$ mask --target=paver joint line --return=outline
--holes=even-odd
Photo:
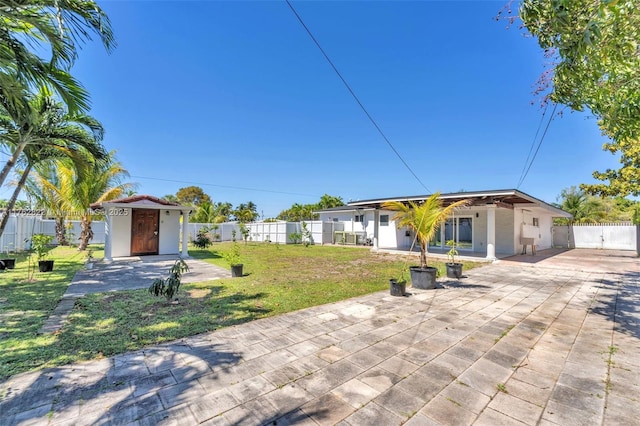
[[[99,422],[155,424],[160,421],[192,424],[200,422],[220,423],[335,424],[429,424],[433,421],[464,424],[511,423],[538,424],[588,422],[606,424],[631,423],[640,416],[640,404],[625,372],[638,370],[640,313],[635,310],[640,301],[640,268],[637,261],[619,263],[628,269],[618,270],[609,261],[610,274],[604,274],[597,252],[582,252],[596,267],[592,273],[582,258],[578,269],[565,267],[572,260],[560,254],[523,268],[510,260],[468,271],[460,286],[450,281],[437,290],[413,290],[410,298],[395,299],[383,292],[256,321],[106,359],[17,375],[0,384],[0,410],[3,424]],[[64,297],[48,323],[54,327],[64,321],[63,303],[72,308],[77,288]],[[142,270],[147,264],[125,265],[132,270]]]

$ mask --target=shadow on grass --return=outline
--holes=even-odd
[[[94,424],[128,423],[153,414],[152,424],[171,416],[170,407],[194,399],[194,394],[204,390],[196,379],[204,377],[211,382],[216,382],[218,374],[235,375],[228,367],[239,362],[242,354],[230,351],[226,345],[208,341],[207,336],[200,333],[250,321],[268,314],[271,310],[260,307],[259,301],[264,297],[265,293],[247,294],[236,293],[223,295],[224,287],[219,286],[209,287],[201,285],[184,285],[180,293],[180,303],[175,305],[153,297],[144,290],[96,294],[78,300],[67,324],[59,334],[33,345],[27,342],[15,356],[30,362],[30,369],[48,362],[74,362],[84,359],[94,359],[91,363],[57,367],[9,379],[0,385],[0,409],[11,424],[17,414],[21,423],[50,416],[51,421],[78,414],[78,400],[85,407],[93,407],[87,411],[81,411],[82,421]],[[185,293],[208,291],[199,297],[188,297]],[[11,363],[16,360],[4,353],[3,362]],[[110,359],[95,359],[113,355]],[[156,344],[169,339],[173,342]]]
[[[157,424],[163,420],[180,414],[172,411],[173,407],[195,399],[194,395],[207,393],[198,380],[214,382],[232,366],[240,361],[242,354],[225,349],[223,345],[210,343],[201,339],[163,345],[85,365],[52,368],[10,381],[4,388],[4,395],[0,403],[0,409],[5,420],[10,424],[46,419],[50,422],[65,420],[80,420],[87,424],[127,424],[146,417],[150,424]]]
[[[188,251],[190,256],[196,259],[221,259],[222,255],[216,251],[215,250],[205,249],[191,249]]]

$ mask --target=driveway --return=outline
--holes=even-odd
[[[409,297],[392,297],[382,292],[248,323],[106,359],[18,375],[0,384],[0,411],[3,424],[211,424],[215,425],[258,424],[426,425],[445,424],[636,425],[640,414],[640,302],[638,260],[623,253],[609,257],[609,253],[574,250],[552,256],[541,251],[537,262],[522,255],[469,271],[460,282],[442,280],[437,290],[412,290]]]

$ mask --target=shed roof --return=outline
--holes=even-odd
[[[123,198],[94,203],[91,206],[91,208],[100,208],[106,205],[110,205],[135,204],[144,204],[146,200],[146,202],[151,202],[151,203],[163,206],[169,206],[180,207],[179,203],[174,203],[161,198],[149,195],[145,195],[141,194]]]

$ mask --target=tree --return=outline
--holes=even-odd
[[[319,214],[315,213],[316,209],[316,204],[302,204],[294,203],[290,208],[282,211],[278,214],[277,219],[282,220],[293,222],[299,222],[305,220],[316,220],[319,218]]]
[[[181,188],[177,191],[176,196],[177,199],[180,204],[186,204],[190,205],[197,206],[204,202],[211,202],[210,197],[203,190],[203,189],[197,186],[188,186],[190,187]]]
[[[597,197],[588,194],[584,191],[573,186],[572,187],[563,189],[558,197],[556,206],[573,215],[573,221],[559,219],[555,221],[559,224],[574,223],[588,223],[611,222],[630,221],[637,203],[631,200],[619,197]]]
[[[66,213],[64,208],[65,202],[60,196],[63,190],[57,172],[57,162],[53,161],[35,165],[33,174],[27,180],[25,187],[25,191],[31,198],[35,200],[35,208],[46,210],[47,214],[54,217],[56,238],[59,245],[69,245],[66,234]]]
[[[103,136],[103,129],[99,122],[90,116],[82,114],[68,114],[62,104],[52,99],[47,91],[43,90],[30,101],[33,113],[29,117],[29,121],[20,126],[10,121],[6,122],[5,132],[0,135],[0,143],[11,146],[18,146],[23,157],[25,167],[18,182],[14,193],[9,201],[8,210],[12,209],[22,189],[26,183],[32,167],[37,164],[59,158],[70,158],[79,169],[96,158],[100,159],[105,155],[104,150],[100,142]],[[5,214],[0,223],[0,235],[2,235],[8,220],[8,214]]]
[[[254,221],[258,218],[257,207],[253,202],[250,201],[246,204],[242,203],[238,205],[238,206],[233,212],[235,219],[240,222],[245,223]]]
[[[41,0],[37,1],[13,0],[0,0],[0,97],[10,104],[26,106],[26,101],[20,94],[23,87],[38,87],[44,84],[54,90],[64,101],[71,111],[88,110],[89,105],[87,92],[81,86],[68,72],[76,58],[80,45],[97,35],[108,52],[115,47],[115,40],[108,17],[93,0]],[[34,46],[48,47],[50,51],[49,60],[42,59],[28,48]]]
[[[461,200],[453,203],[445,207],[440,199],[440,193],[434,193],[422,203],[408,201],[410,202],[392,201],[386,202],[381,206],[385,209],[398,212],[392,217],[398,227],[408,227],[414,231],[421,248],[420,261],[420,268],[425,269],[427,265],[426,255],[428,242],[434,237],[435,233],[445,222],[450,215],[459,207],[468,203],[468,200]]]
[[[85,250],[89,242],[94,236],[91,228],[92,216],[90,209],[91,204],[112,200],[120,197],[135,185],[131,183],[122,182],[124,178],[128,177],[128,171],[115,159],[115,151],[111,151],[106,159],[95,161],[90,168],[81,172],[71,165],[60,163],[58,169],[59,177],[63,191],[61,195],[66,202],[67,209],[77,211],[80,216],[81,228],[79,250]]]
[[[336,196],[332,196],[327,194],[323,194],[315,209],[319,210],[338,207],[344,206],[345,204],[342,197]]]
[[[640,195],[640,57],[638,53],[640,44],[640,8],[636,0],[525,0],[520,4],[519,15],[527,30],[538,39],[538,43],[552,60],[551,68],[542,75],[540,89],[551,101],[566,105],[576,111],[590,110],[598,120],[598,124],[604,135],[610,138],[610,142],[604,144],[603,149],[614,154],[619,153],[621,166],[618,170],[609,169],[603,172],[594,172],[593,177],[606,183],[580,186],[588,193],[609,196]]]
[[[102,140],[104,133],[103,127],[95,118],[83,113],[69,112],[64,105],[54,99],[51,92],[44,87],[39,92],[29,96],[29,107],[28,112],[11,110],[11,106],[2,103],[3,99],[0,96],[0,144],[7,146],[12,149],[12,154],[0,173],[0,186],[1,186],[27,146],[33,145],[57,147],[66,140],[82,141],[91,156],[98,159],[104,158],[106,153],[102,145],[85,138],[90,132],[93,136],[93,140]]]
[[[204,202],[199,205],[194,213],[190,216],[190,221],[194,223],[215,223],[216,215],[214,204],[210,202]]]

